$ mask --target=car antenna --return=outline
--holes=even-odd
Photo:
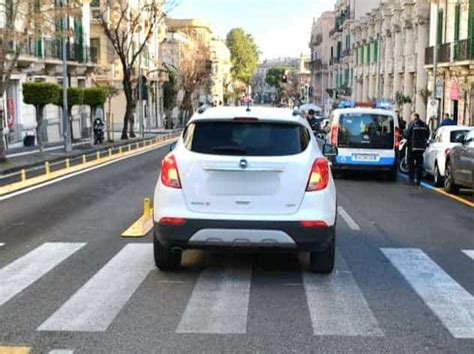
[[[251,112],[250,105],[250,100],[248,100],[247,103],[247,107],[246,112]]]

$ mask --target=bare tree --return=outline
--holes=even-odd
[[[199,87],[207,84],[210,77],[211,66],[209,42],[195,30],[188,30],[184,32],[189,40],[180,46],[179,72],[181,87],[183,89],[184,93],[183,101],[181,105],[181,109],[186,112],[191,113],[193,112],[193,95]]]
[[[3,96],[10,83],[11,76],[15,69],[19,58],[25,48],[41,38],[53,34],[57,36],[68,36],[67,31],[56,33],[55,22],[66,15],[74,16],[80,8],[79,0],[75,0],[69,1],[67,5],[57,7],[52,0],[6,0],[0,3],[0,104],[3,103]],[[0,113],[0,161],[6,161],[6,148],[4,138],[4,128],[5,124],[2,110]]]
[[[138,59],[166,14],[170,10],[175,6],[176,1],[172,0],[143,0],[134,2],[126,0],[107,0],[107,4],[104,8],[101,14],[101,23],[105,34],[110,41],[121,63],[122,69],[122,80],[123,88],[126,99],[126,108],[122,133],[122,139],[128,139],[128,129],[131,137],[134,137],[133,124],[133,114],[136,104],[136,100],[134,96],[134,67]]]

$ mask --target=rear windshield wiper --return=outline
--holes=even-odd
[[[246,150],[240,147],[232,146],[216,146],[218,147],[213,147],[212,150],[213,152],[230,153],[236,154],[239,155],[244,155],[246,154]]]

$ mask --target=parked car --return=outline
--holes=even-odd
[[[446,157],[450,150],[455,146],[460,145],[459,139],[473,129],[465,126],[443,126],[435,131],[424,154],[424,169],[426,174],[433,177],[435,185],[439,187],[443,186],[445,174]]]
[[[183,250],[195,248],[248,248],[279,249],[310,252],[310,270],[320,273],[328,273],[333,270],[335,253],[336,191],[328,161],[321,151],[309,124],[305,118],[289,109],[250,107],[218,107],[200,111],[193,116],[175,147],[163,160],[160,176],[156,185],[154,203],[154,253],[156,265],[162,270],[172,270],[179,267]],[[327,144],[322,149],[329,156],[337,153],[335,148]]]
[[[452,148],[449,152],[447,156],[445,177],[445,181],[444,185],[447,192],[457,194],[462,186],[463,188],[474,189],[474,128],[465,135],[461,135],[458,140],[460,144]]]

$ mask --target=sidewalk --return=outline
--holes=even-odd
[[[63,143],[47,145],[44,154],[40,153],[37,147],[25,148],[19,148],[11,149],[7,155],[8,161],[6,164],[0,164],[0,185],[8,183],[11,178],[16,179],[15,177],[22,170],[34,175],[34,171],[36,167],[43,169],[46,162],[50,163],[53,171],[55,162],[63,163],[66,158],[70,159],[73,166],[75,160],[81,160],[84,154],[88,158],[97,154],[97,152],[102,153],[107,152],[110,148],[114,151],[120,148],[150,140],[158,136],[175,133],[178,131],[172,130],[164,131],[146,133],[145,138],[139,137],[132,139],[120,140],[120,134],[114,134],[115,141],[113,142],[92,146],[86,141],[73,144],[73,150],[68,153],[63,152]]]

